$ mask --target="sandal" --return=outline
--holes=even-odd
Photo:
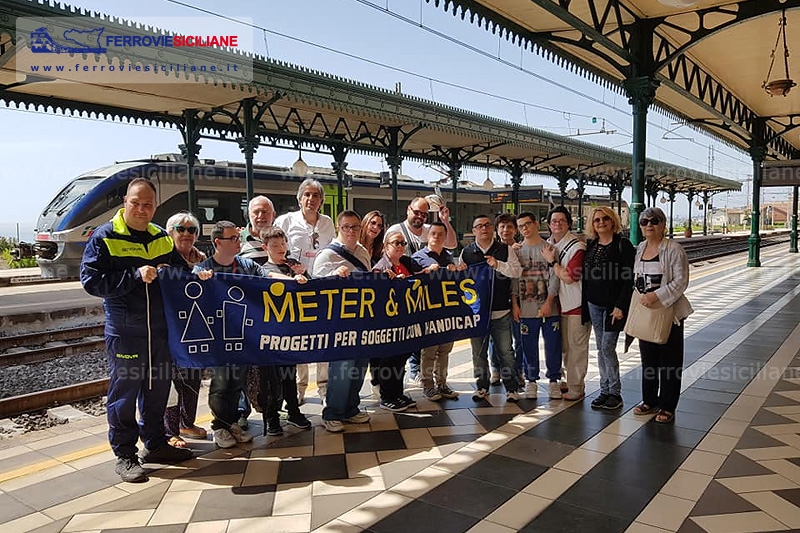
[[[185,440],[178,436],[172,436],[167,441],[169,445],[175,448],[186,448],[187,444]]]
[[[633,414],[637,416],[643,416],[652,414],[656,409],[642,402],[633,408]]]
[[[670,424],[674,422],[675,415],[671,412],[663,410],[660,410],[654,419],[655,422],[661,424]]]

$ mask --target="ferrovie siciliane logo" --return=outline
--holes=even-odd
[[[102,54],[107,52],[107,47],[238,47],[238,35],[104,35],[106,27],[100,27],[89,30],[81,30],[74,28],[65,30],[58,40],[53,38],[46,27],[42,26],[30,32],[30,48],[33,53],[53,53],[57,54],[86,53]]]

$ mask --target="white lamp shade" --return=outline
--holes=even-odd
[[[483,184],[483,188],[487,190],[493,190],[494,188],[494,184],[492,180],[491,179],[487,177]]]
[[[292,165],[292,170],[294,175],[298,177],[303,177],[307,175],[309,170],[308,166],[302,159],[300,156],[297,161]]]

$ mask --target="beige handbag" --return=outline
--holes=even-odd
[[[674,311],[672,307],[664,307],[658,299],[654,307],[646,307],[642,305],[640,299],[642,294],[634,289],[631,299],[626,325],[624,330],[626,334],[639,339],[657,344],[666,344],[669,337],[674,320]]]

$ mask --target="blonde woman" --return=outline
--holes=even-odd
[[[621,236],[621,225],[618,215],[609,207],[597,207],[590,216],[586,251],[583,266],[583,292],[584,312],[591,322],[595,337],[600,375],[601,393],[590,405],[595,409],[615,410],[622,407],[621,385],[616,347],[629,305],[632,291],[632,273],[635,251],[629,240]]]

